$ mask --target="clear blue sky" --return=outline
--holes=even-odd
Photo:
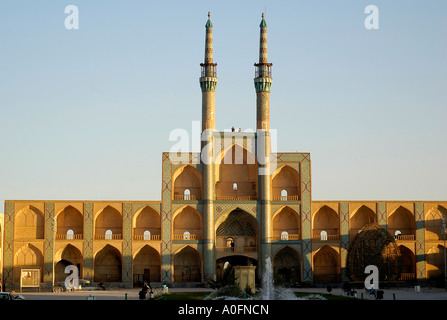
[[[214,58],[218,65],[218,84],[216,94],[216,126],[220,131],[234,126],[246,129],[255,127],[256,107],[253,63],[258,60],[259,26],[262,11],[267,12],[269,61],[273,63],[273,83],[271,95],[271,127],[278,130],[278,150],[286,152],[310,152],[312,163],[312,194],[314,200],[447,200],[447,1],[380,1],[376,0],[278,1],[28,1],[0,2],[0,213],[5,199],[90,200],[159,200],[161,196],[161,152],[169,151],[175,142],[169,141],[169,133],[176,128],[191,130],[191,122],[201,120],[200,64],[203,60],[205,28],[208,10],[214,26]],[[364,26],[365,6],[375,4],[379,10],[379,30],[367,30]],[[79,10],[79,30],[67,30],[64,25],[66,5],[76,5]]]

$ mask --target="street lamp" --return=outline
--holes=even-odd
[[[446,255],[446,225],[445,218],[443,218],[441,219],[442,225],[442,233],[444,237],[444,281],[445,289],[447,289],[447,272]]]

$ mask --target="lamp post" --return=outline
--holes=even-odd
[[[446,223],[444,218],[441,219],[442,225],[442,233],[444,237],[444,281],[445,289],[447,289],[447,272],[446,255]]]

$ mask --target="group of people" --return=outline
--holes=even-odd
[[[235,127],[234,126],[231,128],[232,132],[235,132]],[[240,129],[239,127],[238,132],[242,132],[241,127]]]

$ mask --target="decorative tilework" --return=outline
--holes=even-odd
[[[13,282],[13,266],[14,244],[14,224],[15,206],[15,202],[5,202],[4,225],[3,224],[4,229],[3,254],[3,276],[6,283],[9,284]]]
[[[45,223],[45,231],[44,254],[44,283],[53,283],[53,267],[54,269],[53,261],[54,249],[55,225],[55,216],[54,207],[55,207],[54,203],[45,203],[45,211],[44,215]]]
[[[172,213],[171,209],[172,189],[172,180],[171,182],[172,172],[171,163],[169,157],[169,153],[163,153],[162,160],[162,195],[161,218],[161,257],[161,267],[162,273],[161,277],[162,282],[170,283],[172,281],[171,262],[171,248],[172,244],[171,233],[171,217]]]
[[[339,211],[340,223],[340,236],[341,240],[340,244],[341,274],[343,281],[349,281],[348,277],[346,273],[346,265],[349,246],[350,239],[349,238],[349,203],[340,203]]]
[[[84,218],[84,255],[83,253],[84,259],[84,279],[91,281],[93,281],[93,203],[89,202],[84,203],[84,210],[83,214]]]
[[[132,282],[132,222],[132,203],[123,203],[123,254],[122,277],[122,282]]]
[[[381,202],[376,204],[377,211],[377,220],[379,225],[386,230],[387,228],[387,212],[386,203]]]
[[[416,275],[417,279],[425,279],[426,277],[425,244],[425,240],[424,205],[423,203],[415,203],[414,206],[415,219],[416,231],[416,243],[415,241],[416,248],[415,252],[416,256]]]
[[[312,282],[312,268],[311,223],[311,188],[310,157],[306,154],[300,154],[300,163],[301,171],[300,169],[301,185],[301,220],[303,245],[302,249],[303,267],[303,282]],[[287,155],[280,155],[280,158],[287,158]]]

